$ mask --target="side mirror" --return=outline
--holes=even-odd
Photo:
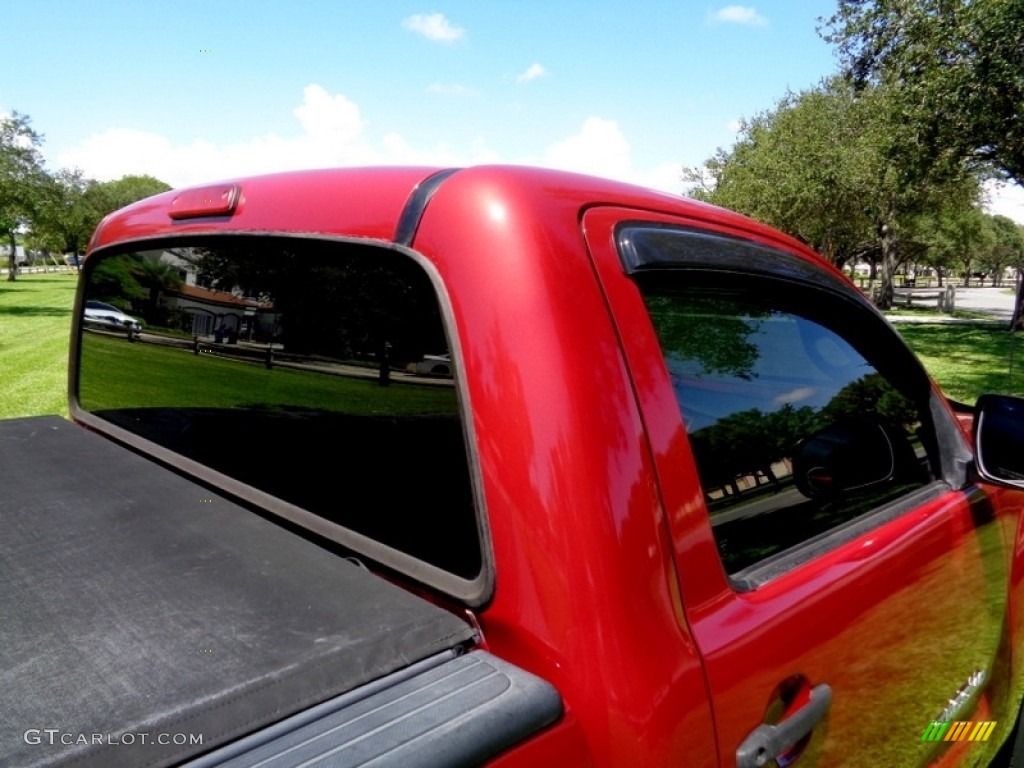
[[[1000,395],[987,394],[980,397],[975,407],[974,434],[977,470],[983,479],[999,484],[1024,489],[1024,398]]]
[[[798,490],[808,498],[828,498],[883,485],[904,475],[915,463],[913,452],[905,438],[875,421],[850,421],[834,423],[801,442],[793,455],[794,481]]]

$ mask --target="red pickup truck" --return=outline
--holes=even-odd
[[[6,765],[222,765],[765,766],[961,766],[1008,758],[1024,690],[1024,400],[988,395],[971,412],[955,412],[888,324],[841,274],[800,243],[738,215],[685,199],[590,177],[513,166],[458,169],[375,168],[286,173],[164,193],[112,214],[97,228],[82,270],[71,348],[70,399],[75,426],[51,417],[2,424],[3,478],[0,610],[5,714],[0,725],[0,762]],[[86,302],[108,303],[133,321],[123,329],[82,322]]]

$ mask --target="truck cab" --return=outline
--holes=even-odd
[[[1022,417],[1019,400],[996,397],[979,404],[971,435],[897,333],[845,277],[797,241],[729,211],[606,180],[534,168],[354,169],[280,174],[163,193],[111,215],[98,228],[84,264],[72,340],[71,413],[77,423],[303,540],[460,619],[472,631],[458,641],[536,679],[545,712],[481,757],[494,765],[904,766],[988,764],[1012,736],[1022,697]],[[82,321],[90,300],[112,304],[141,322],[140,334],[121,334]],[[234,730],[206,755],[213,765],[242,733]]]

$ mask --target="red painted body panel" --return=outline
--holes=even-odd
[[[1020,513],[1002,501],[998,490],[951,491],[793,569],[752,592],[735,592],[722,568],[686,434],[654,332],[635,285],[624,277],[610,238],[617,222],[639,218],[681,225],[681,220],[620,209],[597,209],[586,214],[585,224],[601,277],[620,326],[632,329],[625,346],[658,469],[663,501],[668,512],[688,619],[705,662],[723,765],[730,765],[739,743],[765,718],[777,686],[794,674],[812,684],[829,683],[835,698],[824,737],[800,765],[884,764],[901,754],[911,766],[928,760],[927,748],[908,738],[934,717],[976,668],[987,668],[999,680],[985,693],[976,710],[1011,723],[1020,697],[1007,695],[1012,646],[1003,621],[1008,609],[1006,555]],[[939,669],[950,666],[947,674],[921,675],[922,669]],[[806,250],[789,248],[797,255],[813,258]]]
[[[643,431],[616,335],[582,243],[577,220],[588,193],[539,195],[528,174],[496,181],[492,173],[471,168],[450,178],[431,200],[413,246],[436,264],[451,299],[469,391],[497,574],[495,597],[480,619],[490,650],[543,676],[558,688],[585,735],[594,765],[655,764],[666,755],[687,755],[693,765],[715,765],[709,737],[712,732],[699,660],[683,624],[669,559],[669,545]]]
[[[726,232],[780,248],[820,265],[820,260],[794,240],[732,213],[676,197],[583,176],[520,168],[482,167],[460,170],[442,183],[426,207],[411,247],[435,266],[454,319],[453,352],[464,380],[495,572],[494,597],[476,614],[488,649],[554,683],[568,710],[560,724],[495,761],[493,765],[732,765],[737,744],[762,720],[772,689],[788,674],[834,685],[837,703],[820,760],[799,765],[842,765],[844,744],[882,736],[865,723],[932,716],[931,691],[909,691],[919,680],[902,679],[898,661],[938,637],[940,651],[952,653],[979,631],[1003,631],[1004,607],[1024,601],[1024,536],[1018,530],[1022,494],[988,489],[942,496],[748,593],[735,592],[721,567],[690,448],[655,335],[634,285],[623,274],[612,239],[616,223],[635,218]],[[166,213],[176,191],[134,205],[104,220],[91,248],[140,238],[236,231],[308,233],[391,241],[406,202],[432,169],[391,169],[303,172],[240,181],[241,199],[233,216],[172,221]],[[1004,678],[984,704],[1004,722],[1023,687],[1019,666],[1009,686],[1010,652],[1020,646],[1006,634],[994,666]],[[1022,637],[1024,616],[1011,612],[1012,638]],[[851,706],[848,701],[872,689],[880,693]],[[942,610],[952,597],[957,609]]]
[[[172,190],[131,205],[106,218],[93,235],[89,250],[128,240],[204,232],[255,231],[330,234],[392,240],[401,212],[414,188],[435,169],[418,168],[377,168],[373,169],[353,169],[343,172],[327,170],[292,172],[233,181],[241,186],[241,196],[234,214],[230,216],[173,220],[168,216],[172,202],[185,190]],[[232,181],[209,186],[220,189]]]

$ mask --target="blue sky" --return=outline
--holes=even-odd
[[[0,81],[0,111],[27,113],[45,138],[43,150],[50,167],[77,167],[98,180],[146,172],[177,186],[291,168],[376,164],[465,165],[492,162],[536,164],[593,173],[681,193],[680,167],[700,164],[720,147],[732,146],[738,121],[771,107],[788,91],[812,87],[837,67],[832,51],[816,34],[819,19],[833,13],[835,0],[758,0],[748,3],[636,0],[624,2],[561,0],[557,2],[420,1],[226,0],[143,2],[37,0],[7,7]]]

